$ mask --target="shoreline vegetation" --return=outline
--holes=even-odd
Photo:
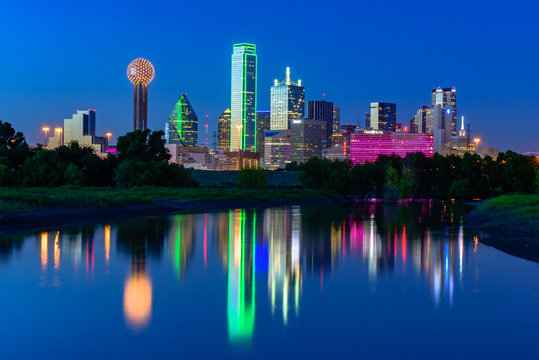
[[[64,186],[53,188],[10,188],[0,187],[0,229],[55,225],[73,222],[95,221],[105,219],[138,216],[152,216],[184,211],[216,210],[233,207],[261,207],[286,205],[323,204],[343,200],[335,195],[312,190],[296,189],[283,189],[193,188],[140,187],[120,189],[110,188]]]
[[[539,262],[539,194],[509,194],[486,200],[482,202],[465,217],[469,227],[485,234],[481,238],[481,242],[513,255],[537,262]]]

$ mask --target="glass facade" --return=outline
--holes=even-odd
[[[223,113],[218,120],[218,149],[226,151],[230,151],[230,139],[231,117],[231,109],[226,109]]]
[[[414,117],[414,132],[417,133],[432,133],[433,125],[432,118],[429,122],[427,126],[427,112],[431,113],[433,109],[429,110],[429,106],[422,106],[421,108],[417,110],[416,114]]]
[[[53,149],[59,146],[68,144],[74,141],[78,142],[82,146],[86,146],[91,147],[98,153],[105,151],[105,145],[104,138],[95,135],[96,119],[96,111],[89,109],[87,110],[77,110],[77,113],[72,115],[72,118],[68,119],[64,119],[64,126],[60,131],[56,131],[54,136],[48,138],[47,149]]]
[[[231,151],[243,150],[248,151],[256,151],[256,99],[257,77],[257,61],[256,48],[254,44],[241,43],[243,44],[234,44],[232,58],[231,99],[231,116],[230,147]]]
[[[409,153],[421,152],[428,157],[433,157],[433,134],[385,133],[383,131],[365,130],[364,133],[351,134],[350,159],[353,165],[362,164],[366,162],[374,163],[379,155],[385,155],[389,156],[393,154],[403,158]]]
[[[450,107],[452,112],[451,115],[451,135],[456,137],[457,133],[457,108],[456,91],[455,87],[449,88],[443,88],[439,87],[432,90],[431,95],[431,106],[440,105],[443,107]]]
[[[332,133],[335,134],[340,132],[340,107],[334,107],[333,112],[333,122]]]
[[[262,158],[264,155],[264,132],[270,129],[270,111],[265,110],[263,111],[257,111],[256,114],[257,139],[257,143],[256,148]]]
[[[265,132],[265,138],[264,145],[265,147],[264,168],[268,170],[275,170],[284,168],[290,159],[290,130],[270,130]]]
[[[312,157],[321,157],[324,146],[322,141],[326,133],[326,122],[317,120],[303,119],[297,119],[292,121],[290,128],[290,160],[299,163],[305,162]]]
[[[177,102],[174,106],[173,110],[169,116],[169,144],[176,144],[194,147],[198,146],[198,118],[186,95],[182,94]]]
[[[305,97],[305,90],[303,86],[301,86],[301,79],[297,83],[290,80],[290,68],[286,67],[286,79],[279,83],[276,79],[274,85],[271,89],[271,113],[270,130],[283,130],[288,129],[291,121],[295,119],[300,119],[304,117]]]
[[[380,102],[371,102],[370,109],[370,128],[375,130],[390,131],[395,131],[396,119],[396,104]]]
[[[308,101],[308,119],[325,121],[327,125],[326,130],[326,137],[325,135],[326,148],[329,143],[330,138],[333,132],[333,102],[323,101]]]

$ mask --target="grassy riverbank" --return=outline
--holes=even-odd
[[[467,215],[468,226],[485,233],[480,241],[510,254],[530,260],[539,262],[539,194],[530,194],[522,195],[517,194],[513,195],[505,195],[483,201],[477,208]]]
[[[204,201],[213,202],[227,202],[250,201],[274,203],[295,201],[299,202],[331,199],[332,195],[316,191],[301,189],[261,189],[217,188],[181,188],[145,187],[121,189],[115,188],[85,187],[55,187],[53,188],[0,188],[0,213],[22,213],[56,208],[105,207],[125,207],[135,205],[157,205],[167,201],[198,202]]]
[[[469,220],[472,225],[479,228],[488,229],[510,233],[517,232],[533,234],[539,234],[539,194],[516,194],[512,195],[505,195],[483,201],[478,207],[469,214]]]

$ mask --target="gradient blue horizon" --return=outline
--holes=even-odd
[[[419,107],[430,103],[430,92],[434,86],[457,87],[458,113],[471,123],[473,136],[481,136],[484,145],[504,150],[539,151],[539,88],[539,49],[536,45],[539,33],[535,17],[539,10],[539,5],[531,1],[452,2],[404,1],[353,2],[281,1],[262,3],[251,1],[209,2],[157,2],[127,1],[79,3],[64,1],[50,3],[23,1],[4,4],[0,14],[2,54],[0,58],[0,120],[12,123],[17,130],[23,131],[31,144],[43,141],[42,126],[59,126],[78,109],[97,108],[97,133],[112,131],[114,143],[117,136],[132,130],[132,86],[126,75],[127,65],[136,57],[145,57],[155,65],[156,77],[149,87],[148,127],[163,130],[169,114],[180,95],[186,93],[201,122],[199,140],[203,140],[203,120],[208,113],[210,121],[210,142],[220,114],[230,106],[230,77],[232,45],[238,42],[256,43],[258,58],[258,110],[268,110],[273,79],[283,80],[286,66],[290,66],[293,79],[301,79],[306,89],[306,100],[322,99],[322,92],[341,109],[341,123],[363,123],[371,100],[397,103],[397,121],[407,124]]]

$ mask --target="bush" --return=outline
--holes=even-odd
[[[267,186],[266,173],[261,169],[257,169],[245,168],[240,170],[238,176],[238,185],[243,188],[260,189],[266,188]]]

